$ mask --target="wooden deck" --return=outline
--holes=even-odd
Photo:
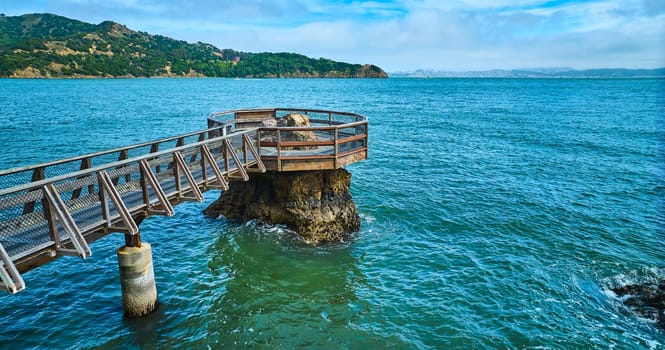
[[[86,258],[92,255],[88,244],[113,232],[124,233],[128,245],[140,243],[139,223],[146,217],[152,215],[174,215],[174,205],[189,200],[203,201],[202,192],[214,188],[227,189],[229,181],[247,181],[250,172],[336,169],[367,158],[368,125],[365,117],[352,113],[316,110],[276,108],[231,111],[212,114],[208,119],[208,129],[136,145],[30,166],[0,171],[0,289],[15,293],[26,288],[21,274],[62,256],[72,255]],[[260,127],[263,120],[281,118],[290,113],[307,114],[312,125],[305,128],[283,127]],[[313,132],[317,139],[308,141],[293,141],[290,135],[301,131]]]
[[[208,119],[208,127],[219,127],[225,130],[236,130],[257,129],[257,147],[260,151],[262,161],[268,170],[277,171],[299,171],[336,169],[366,159],[368,155],[368,121],[364,116],[353,113],[320,110],[275,108],[271,109],[238,110],[212,114]],[[279,119],[290,113],[296,113],[308,115],[311,127],[261,127],[261,122],[267,119]],[[316,141],[293,141],[293,134],[300,131],[314,132],[316,136]]]

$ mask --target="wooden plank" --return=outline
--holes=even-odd
[[[288,132],[293,131],[331,131],[340,127],[330,126],[300,126],[298,127],[261,127],[262,130],[267,132],[280,130]],[[343,128],[348,128],[345,124]]]
[[[359,134],[359,135],[343,138],[338,141],[339,145],[340,144],[346,143],[358,140],[365,139],[367,135],[365,134]]]
[[[343,156],[339,157],[338,160],[337,166],[339,167],[343,167],[347,165],[355,163],[362,160],[367,159],[367,150],[362,150],[364,151],[359,151]]]
[[[334,169],[334,159],[317,159],[319,160],[305,162],[297,160],[282,160],[281,165],[280,171],[296,171],[319,170],[330,170]]]
[[[347,124],[344,122],[331,120],[325,119],[314,119],[310,118],[309,120],[311,124],[320,124],[332,126],[335,125],[342,125]]]
[[[237,111],[235,114],[235,120],[261,120],[270,119],[274,118],[274,111],[270,110],[262,110],[258,111]]]
[[[364,147],[355,149],[343,152],[338,155],[338,157],[343,157],[357,153],[365,152],[367,151],[367,147],[366,146]]]
[[[326,140],[322,141],[283,141],[279,143],[283,147],[310,147],[329,146],[333,146],[336,142],[333,140]],[[260,145],[267,147],[273,147],[277,146],[277,142],[272,142],[262,141]]]
[[[236,122],[236,129],[239,130],[243,130],[256,128],[260,126],[261,122]]]
[[[284,161],[289,160],[319,160],[319,159],[323,160],[336,159],[335,155],[300,155],[296,156],[281,156],[280,159]]]
[[[272,159],[267,159],[266,157],[262,157],[262,161],[266,170],[269,171],[276,171],[277,169],[277,162],[276,157],[272,157]]]

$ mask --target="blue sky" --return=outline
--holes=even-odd
[[[553,67],[570,67],[580,69],[606,67],[652,68],[665,66],[665,0],[452,0],[387,0],[365,1],[333,0],[78,0],[3,0],[0,4],[0,12],[10,15],[48,12],[93,23],[110,20],[124,24],[133,29],[193,42],[202,41],[219,47],[251,52],[297,52],[314,58],[323,57],[354,63],[373,63],[390,72],[420,69],[446,70],[451,71]]]

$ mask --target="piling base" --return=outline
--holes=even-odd
[[[136,318],[144,316],[150,313],[156,309],[158,305],[157,294],[152,261],[151,247],[148,243],[142,242],[139,247],[131,247],[123,246],[117,250],[118,261],[122,291],[123,307],[125,316],[131,318]]]

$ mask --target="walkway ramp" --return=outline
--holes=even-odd
[[[22,290],[25,286],[20,274],[63,255],[72,255],[84,258],[92,255],[88,244],[112,232],[119,232],[132,235],[139,235],[137,222],[150,215],[174,215],[173,205],[188,200],[203,201],[202,191],[213,188],[226,189],[232,179],[247,180],[249,171],[266,171],[255,147],[256,130],[247,130],[219,137],[221,127],[134,146],[74,158],[0,174],[4,181],[19,182],[28,175],[32,181],[0,190],[0,267],[1,287],[13,293]],[[77,171],[65,172],[73,167],[78,167]]]
[[[14,294],[25,288],[23,273],[62,256],[77,256],[84,259],[92,255],[89,244],[111,233],[124,233],[128,247],[133,242],[140,242],[139,223],[150,215],[174,215],[174,206],[184,201],[203,201],[202,192],[215,188],[226,190],[230,181],[247,181],[251,172],[263,172],[267,170],[280,171],[314,170],[338,168],[367,157],[367,122],[364,117],[351,113],[296,109],[259,109],[233,111],[211,114],[208,129],[136,145],[31,166],[0,171],[0,288]],[[301,142],[289,140],[288,135],[305,128],[261,128],[261,119],[276,118],[290,112],[309,113],[314,126],[305,129],[318,135],[316,141]],[[268,141],[265,134],[278,135]]]

